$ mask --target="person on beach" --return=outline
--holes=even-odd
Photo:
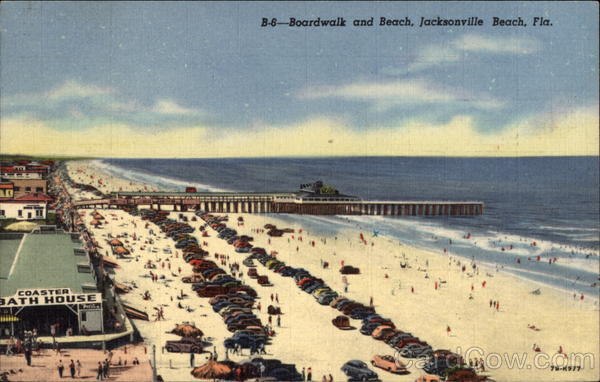
[[[80,361],[78,359],[76,362],[76,373],[77,377],[80,377],[81,371],[82,366]]]
[[[63,377],[64,365],[62,364],[62,360],[59,360],[58,365],[57,363],[57,368],[59,376],[62,380]]]
[[[310,367],[308,367],[307,372],[307,381],[312,381],[312,368]]]
[[[281,321],[279,314],[277,317],[277,326],[280,327]]]
[[[306,381],[306,378],[305,369],[303,366],[302,371],[302,380],[305,381]]]
[[[447,330],[446,328],[447,334],[449,336],[450,336],[451,330],[450,326],[448,324],[447,326]]]
[[[97,370],[97,374],[96,379],[99,380],[103,380],[103,367],[101,363],[102,362],[98,362]]]
[[[105,361],[103,363],[103,376],[104,378],[108,378],[109,374],[109,370],[110,364],[108,360],[109,359],[105,359]]]
[[[192,351],[190,354],[190,367],[195,367],[194,364],[195,359],[195,355]]]
[[[75,378],[76,369],[75,364],[73,360],[71,360],[69,365],[70,373],[72,379]]]

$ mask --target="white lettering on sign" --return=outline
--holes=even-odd
[[[26,289],[18,290],[16,294],[11,296],[0,297],[0,307],[13,307],[36,306],[52,305],[75,304],[82,304],[97,303],[101,302],[101,293],[85,293],[81,294],[73,293],[67,288],[53,288],[51,289]]]

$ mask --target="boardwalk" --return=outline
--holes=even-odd
[[[471,216],[484,214],[484,203],[476,201],[364,201],[354,197],[341,196],[337,197],[303,198],[294,193],[260,193],[214,192],[194,193],[170,192],[121,192],[111,194],[109,198],[86,200],[75,202],[74,206],[80,208],[108,208],[141,207],[160,209],[169,205],[174,211],[201,210],[207,212],[230,213],[278,213],[320,215],[359,215],[412,216]]]

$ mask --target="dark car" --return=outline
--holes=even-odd
[[[318,281],[313,282],[315,283],[307,283],[308,285],[303,288],[302,289],[307,293],[311,293],[315,291],[320,288],[325,287],[325,284]]]
[[[341,369],[351,381],[357,381],[378,380],[378,375],[373,371],[368,368],[367,364],[359,360],[352,360],[345,363],[341,368]]]
[[[297,272],[298,271],[294,268],[288,266],[281,270],[281,275],[285,277],[293,277]]]
[[[461,356],[448,350],[437,350],[433,352],[428,361],[423,367],[423,370],[430,374],[441,375],[448,369],[451,368],[464,365],[464,361]]]
[[[414,337],[411,333],[403,332],[397,332],[385,342],[392,347],[394,347],[399,344],[406,340]],[[383,323],[379,323],[377,324],[381,324]]]
[[[347,266],[343,266],[340,270],[340,273],[343,274],[347,275],[350,274],[360,274],[360,269],[349,265],[345,265]]]
[[[236,241],[240,239],[240,237],[235,235],[233,236],[232,236],[226,239],[227,243],[231,245],[232,244]]]
[[[338,297],[338,296],[337,292],[333,291],[329,291],[331,292],[325,292],[318,296],[317,299],[318,303],[322,305],[329,305],[334,299]]]
[[[306,270],[302,268],[298,268],[296,269],[296,273],[294,276],[294,281],[297,282],[307,277],[312,277],[310,273]]]
[[[201,339],[190,337],[182,337],[181,339],[176,341],[172,340],[166,341],[165,348],[168,352],[198,353],[201,353],[203,349],[203,345]]]
[[[354,319],[362,319],[366,317],[372,313],[372,312],[362,309],[359,308],[354,310],[350,313],[351,318]]]
[[[353,300],[349,299],[343,299],[337,303],[335,307],[336,309],[340,311],[346,306],[349,304],[354,302]]]
[[[226,307],[230,306],[235,305],[234,303],[227,301],[222,301],[213,305],[213,311],[218,313],[218,312]]]
[[[363,325],[360,330],[360,333],[364,335],[371,335],[372,333],[377,327],[383,325],[380,323],[374,322],[376,323],[369,323],[363,324]]]
[[[225,318],[225,324],[229,326],[229,325],[237,322],[238,323],[245,319],[258,319],[254,314],[248,313],[243,313]]]
[[[249,326],[261,326],[262,324],[260,320],[256,318],[242,318],[242,319],[235,321],[231,322],[228,326],[227,324],[227,330],[231,332],[235,332],[236,331],[245,329]]]

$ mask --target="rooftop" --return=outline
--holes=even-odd
[[[84,293],[84,284],[87,287],[85,292],[89,294],[88,286],[97,285],[92,273],[78,272],[78,264],[90,265],[89,257],[82,249],[82,243],[77,239],[73,240],[71,235],[60,230],[48,232],[34,232],[26,234],[0,234],[0,247],[2,247],[2,256],[0,256],[0,296],[11,296],[19,289],[50,288],[70,288],[73,293]]]

